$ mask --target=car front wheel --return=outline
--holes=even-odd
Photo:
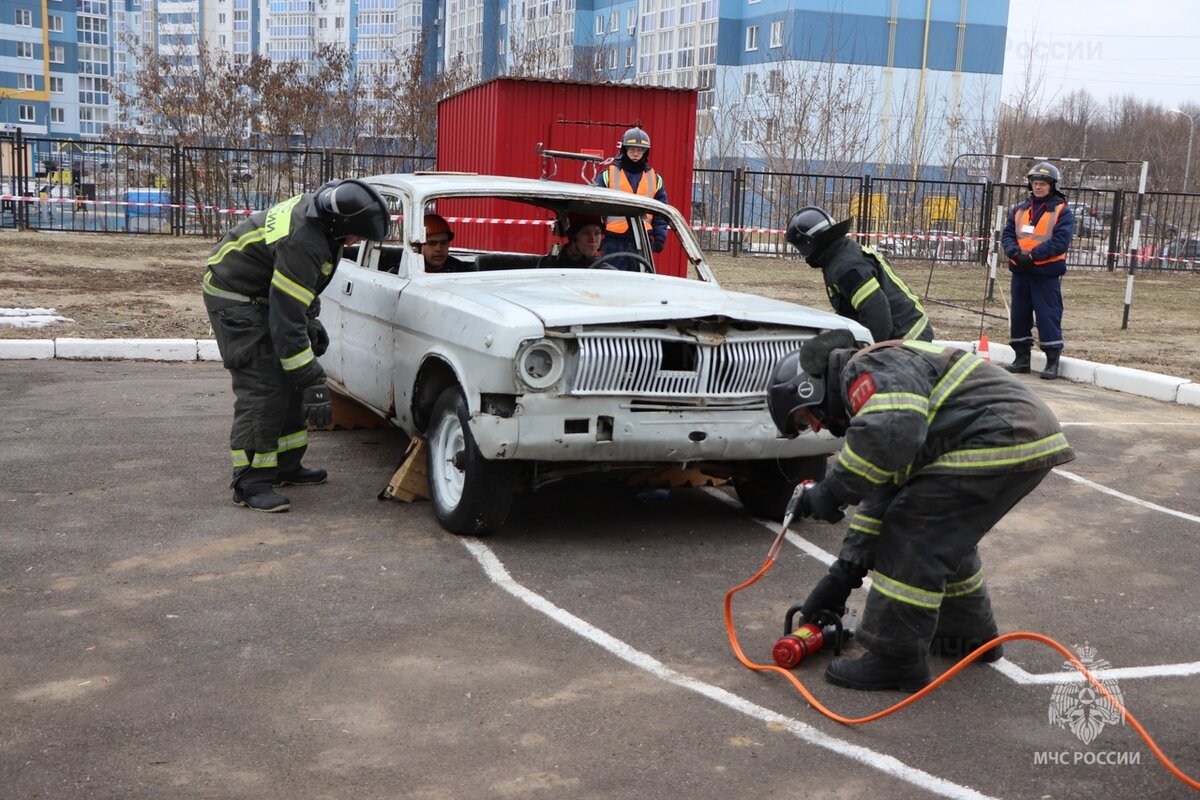
[[[434,406],[427,439],[427,473],[430,495],[438,521],[447,530],[458,535],[480,535],[499,528],[507,518],[511,506],[516,476],[515,465],[509,462],[486,460],[479,452],[468,425],[469,411],[465,399],[459,387],[450,387],[442,392]]]
[[[734,480],[735,490],[745,509],[752,515],[776,521],[782,520],[789,500],[797,484],[805,480],[820,480],[825,476],[827,456],[817,456],[754,461],[745,463],[742,476]]]

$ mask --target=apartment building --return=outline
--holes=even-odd
[[[110,86],[140,67],[135,39],[186,61],[206,46],[245,59],[257,52],[273,60],[311,63],[322,45],[349,50],[355,70],[382,70],[422,45],[428,75],[455,67],[482,81],[504,73],[698,88],[697,157],[710,163],[747,162],[777,169],[785,165],[836,168],[850,165],[945,164],[956,154],[983,146],[999,118],[1008,0],[984,3],[961,0],[445,0],[44,0],[0,0],[0,122],[38,133],[101,137],[116,117]]]

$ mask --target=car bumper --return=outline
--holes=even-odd
[[[676,411],[633,410],[629,403],[604,402],[594,398],[566,401],[540,402],[543,398],[525,397],[511,418],[479,413],[470,419],[471,432],[484,458],[549,461],[642,462],[736,461],[821,455],[838,450],[839,442],[827,433],[807,433],[792,439],[781,437],[765,409],[715,409]]]

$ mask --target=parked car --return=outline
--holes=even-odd
[[[1093,205],[1082,203],[1068,203],[1069,207],[1073,213],[1075,221],[1075,236],[1091,237],[1101,235],[1103,224],[1100,218],[1096,215]]]
[[[1163,258],[1162,267],[1166,269],[1186,269],[1193,270],[1200,269],[1200,239],[1194,238],[1180,240],[1176,239],[1168,242],[1162,246],[1160,254]]]
[[[251,163],[248,159],[238,159],[230,162],[230,180],[234,183],[250,182],[253,178],[254,174]]]
[[[825,432],[780,437],[767,411],[765,394],[771,371],[780,358],[820,331],[848,327],[861,342],[871,341],[867,329],[829,312],[720,288],[684,218],[674,208],[637,195],[582,184],[493,176],[425,173],[367,177],[399,217],[388,241],[367,243],[348,252],[322,298],[321,317],[333,341],[321,360],[334,391],[363,405],[409,434],[427,439],[427,475],[435,516],[447,530],[468,535],[502,526],[518,484],[530,490],[579,472],[690,466],[730,479],[749,512],[779,519],[798,480],[823,476],[826,458],[839,444]],[[631,224],[639,249],[630,255],[639,271],[614,270],[614,258],[601,258],[588,269],[555,265],[553,227],[572,213],[622,218]],[[421,251],[424,212],[446,216],[454,232],[451,255],[468,263],[467,271],[426,273]],[[671,242],[663,253],[654,254],[640,221],[652,212],[668,219]]]

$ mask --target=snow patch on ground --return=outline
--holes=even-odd
[[[18,328],[39,328],[62,322],[72,323],[74,320],[56,314],[56,309],[50,308],[8,308],[0,307],[0,326],[8,326]]]

